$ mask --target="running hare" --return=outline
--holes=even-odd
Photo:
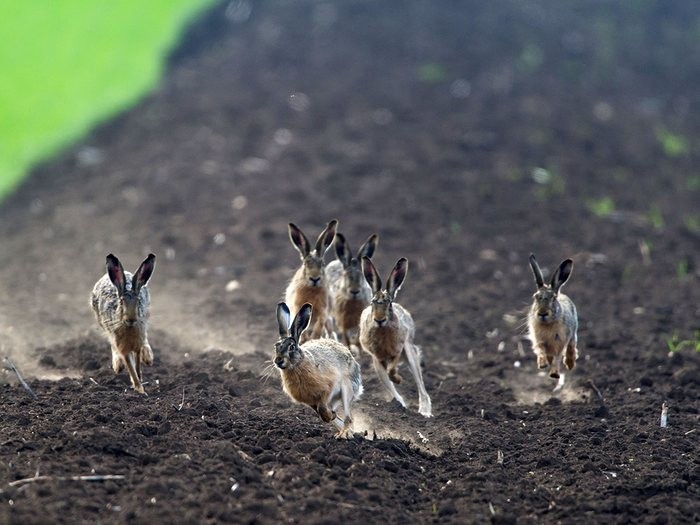
[[[280,371],[284,391],[295,402],[306,404],[315,410],[324,422],[334,421],[339,430],[335,437],[342,438],[352,435],[351,403],[360,397],[363,391],[360,367],[347,347],[332,339],[310,340],[300,346],[299,342],[302,332],[308,327],[312,312],[312,306],[307,303],[302,306],[292,322],[289,308],[282,302],[277,305],[277,316],[280,338],[276,345],[274,363]],[[335,411],[342,402],[345,419],[341,422]]]
[[[310,333],[305,334],[301,342],[310,339],[317,339],[329,333],[331,303],[332,299],[325,275],[324,255],[332,243],[336,232],[338,220],[332,220],[320,234],[313,249],[303,232],[294,223],[289,223],[289,236],[292,243],[299,253],[303,264],[294,275],[286,290],[285,300],[291,311],[296,314],[304,303],[310,303],[313,307],[314,320]]]
[[[370,304],[372,292],[362,273],[360,262],[361,256],[372,258],[378,242],[378,235],[373,233],[360,248],[356,256],[354,256],[343,234],[337,233],[334,241],[337,259],[326,266],[326,273],[333,301],[332,312],[336,331],[342,337],[341,341],[347,346],[358,343],[360,318],[363,310]]]
[[[549,376],[556,379],[560,378],[559,365],[561,356],[565,349],[563,361],[567,369],[573,369],[578,356],[577,343],[577,335],[578,323],[576,307],[570,298],[559,291],[569,278],[573,267],[573,261],[569,259],[564,260],[559,266],[552,276],[549,284],[545,284],[542,272],[533,254],[530,254],[529,260],[537,286],[537,291],[533,297],[533,302],[528,315],[528,335],[537,356],[537,366],[541,369],[549,366]]]
[[[395,297],[405,278],[409,261],[404,258],[399,259],[388,277],[386,289],[382,289],[381,280],[374,266],[368,257],[361,258],[363,273],[373,292],[371,304],[362,312],[360,326],[360,342],[364,350],[372,354],[374,367],[382,383],[402,406],[406,408],[406,403],[393,385],[402,382],[397,370],[401,358],[406,359],[418,389],[419,397],[419,414],[428,417],[432,416],[431,400],[425,388],[421,371],[421,350],[413,342],[415,329],[413,320],[409,312],[399,304],[394,302]]]
[[[106,259],[107,272],[94,286],[91,297],[92,308],[99,324],[104,330],[110,342],[112,354],[112,368],[117,374],[125,364],[133,387],[138,393],[145,394],[141,381],[141,363],[151,365],[153,361],[153,353],[147,339],[147,321],[149,314],[149,295],[147,284],[155,266],[155,255],[151,254],[143,261],[134,275],[124,270],[119,260],[110,253]]]

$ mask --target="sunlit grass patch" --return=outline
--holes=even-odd
[[[213,0],[123,0],[86,2],[77,0],[62,0],[54,2],[0,2],[0,73],[2,77],[0,84],[0,198],[13,188],[31,166],[84,135],[92,126],[134,103],[143,94],[154,87],[161,75],[166,54],[175,42],[185,23],[199,9],[210,4]]]

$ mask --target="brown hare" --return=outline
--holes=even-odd
[[[345,345],[349,347],[353,344],[358,345],[360,319],[362,311],[370,304],[372,293],[371,289],[363,275],[360,262],[361,257],[372,258],[378,243],[378,235],[374,234],[369,237],[354,256],[343,234],[337,233],[334,242],[337,259],[326,266],[326,273],[332,297],[332,315],[336,331]]]
[[[304,345],[299,343],[301,334],[308,327],[312,313],[312,306],[307,303],[302,306],[292,322],[289,308],[282,302],[277,305],[277,316],[280,339],[275,345],[275,353],[274,364],[280,371],[284,391],[295,402],[306,404],[315,410],[324,422],[334,422],[339,430],[335,437],[344,438],[352,435],[352,423],[351,404],[360,397],[363,391],[360,366],[355,360],[348,348],[337,341],[327,338],[307,341]],[[342,401],[344,420],[338,418],[335,412]]]
[[[569,297],[560,292],[561,287],[566,283],[572,273],[573,262],[570,258],[563,261],[551,277],[550,282],[546,284],[543,277],[542,272],[533,254],[528,259],[536,281],[537,290],[533,297],[533,302],[528,315],[528,335],[537,356],[537,366],[541,369],[549,366],[549,376],[556,379],[560,378],[560,361],[563,352],[563,360],[566,368],[570,370],[574,368],[578,356],[577,343],[578,321],[576,307]]]
[[[402,357],[407,361],[419,392],[419,414],[428,417],[432,416],[431,400],[425,388],[421,371],[421,350],[414,343],[415,326],[410,313],[398,303],[394,302],[396,295],[404,280],[407,272],[408,262],[405,258],[399,259],[390,274],[385,289],[382,289],[381,280],[374,266],[369,258],[363,257],[361,261],[363,273],[373,292],[371,304],[362,312],[360,326],[360,342],[364,350],[372,355],[374,367],[381,381],[394,398],[405,408],[406,403],[393,385],[402,382],[397,369]]]
[[[155,255],[151,254],[142,262],[135,274],[125,272],[119,260],[110,253],[106,259],[107,273],[96,282],[91,295],[91,304],[97,320],[109,339],[112,353],[112,368],[116,374],[125,366],[129,374],[133,388],[139,393],[146,394],[142,385],[141,364],[151,365],[153,361],[153,353],[147,338],[147,324],[150,300],[147,285],[155,266]]]
[[[285,301],[295,315],[304,303],[312,304],[314,318],[311,330],[303,335],[302,343],[308,339],[316,339],[330,334],[332,298],[326,281],[324,255],[332,243],[335,236],[338,220],[331,220],[319,236],[313,249],[303,232],[294,223],[289,223],[289,236],[292,243],[299,253],[301,258],[302,264],[293,277],[286,290]]]

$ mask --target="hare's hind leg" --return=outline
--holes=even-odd
[[[353,389],[351,383],[347,383],[342,385],[341,392],[344,414],[345,418],[342,427],[336,435],[337,439],[347,438],[352,436],[353,432],[352,433],[353,421],[351,415],[351,405],[353,398]]]
[[[385,387],[398,402],[406,409],[406,404],[402,397],[397,391],[386,370],[378,359],[373,355],[373,361],[375,370],[379,378]]]
[[[140,377],[136,371],[136,359],[134,353],[130,352],[124,360],[127,370],[130,376],[131,382],[133,387],[137,392],[141,394],[145,394],[145,391],[141,383]]]
[[[432,417],[432,407],[431,400],[425,388],[420,365],[420,353],[416,346],[407,341],[404,346],[404,351],[411,371],[418,389],[419,395],[419,413],[426,417]]]

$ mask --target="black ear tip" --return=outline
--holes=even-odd
[[[148,257],[146,258],[151,259],[155,259],[156,257],[156,255],[152,253],[149,253]]]
[[[332,219],[328,224],[328,226],[333,228],[337,227],[337,226],[339,222],[337,219]]]

